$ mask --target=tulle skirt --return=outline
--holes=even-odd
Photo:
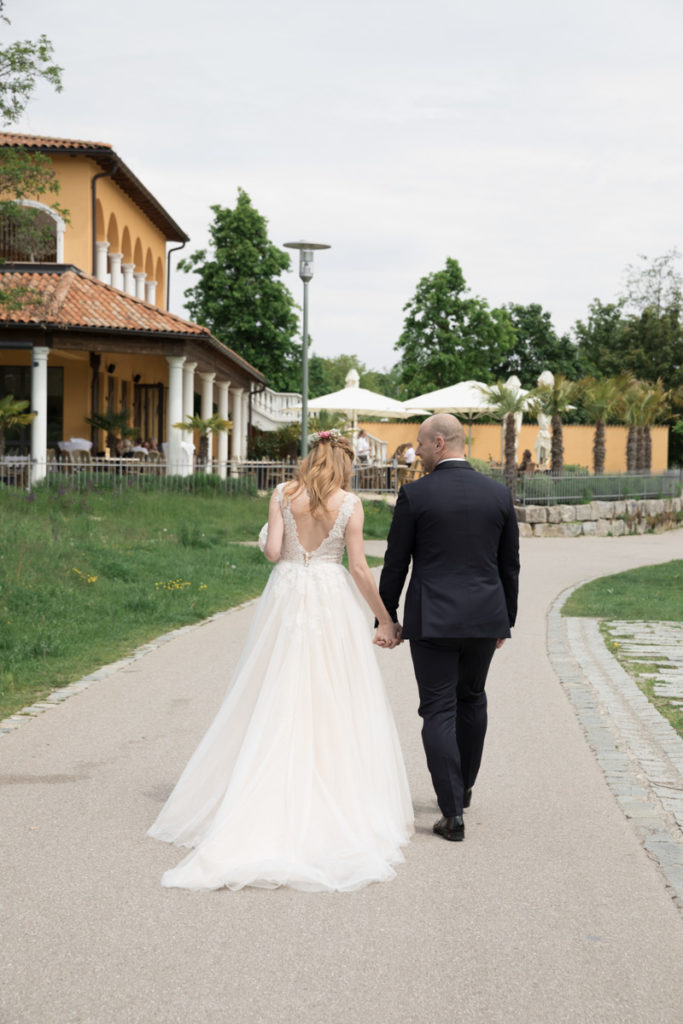
[[[273,888],[282,885],[310,891],[348,891],[395,876],[393,866],[404,860],[401,849],[412,833],[413,811],[398,737],[372,645],[367,615],[346,570],[337,563],[311,562],[308,566],[284,561],[277,564],[260,599],[247,640],[223,704],[148,835],[193,849],[178,866],[164,873],[161,885],[194,890],[254,886]]]

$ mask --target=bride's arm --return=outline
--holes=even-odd
[[[281,552],[284,529],[284,525],[279,497],[277,491],[274,491],[270,499],[267,538],[264,550],[264,555],[269,561],[274,563],[278,562],[281,556]]]
[[[345,538],[350,573],[360,592],[378,621],[378,638],[388,645],[395,642],[395,625],[381,599],[375,581],[366,562],[363,541],[363,527],[364,515],[362,503],[358,501],[346,527]]]

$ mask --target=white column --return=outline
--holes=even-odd
[[[122,290],[122,263],[123,253],[109,253],[110,279],[112,287]]]
[[[232,414],[232,423],[233,421],[231,450],[233,459],[243,459],[242,436],[242,406],[243,388],[235,388],[231,390]]]
[[[220,431],[217,437],[217,453],[218,473],[221,478],[225,479],[227,475],[228,447],[228,431]],[[229,381],[216,381],[217,397],[217,408],[218,416],[224,420],[228,420],[229,416],[228,411],[228,397]]]
[[[145,284],[146,274],[143,272],[135,272],[133,276],[135,281],[135,297],[141,299],[145,300]]]
[[[35,483],[46,476],[47,444],[47,369],[48,357],[50,349],[46,347],[34,347],[32,351],[31,374],[31,411],[36,414],[31,423],[31,482]]]
[[[123,290],[130,295],[135,295],[135,284],[134,275],[135,263],[129,263],[127,264],[122,264],[121,268],[123,275]]]
[[[183,413],[181,418],[183,422],[194,415],[194,375],[197,364],[194,362],[186,362],[183,368]],[[183,441],[193,443],[193,431],[183,431]]]
[[[183,365],[185,361],[185,356],[166,356],[169,368],[168,410],[167,431],[168,442],[166,455],[167,469],[167,475],[180,475],[183,471],[182,431],[173,425],[183,420]]]
[[[157,282],[155,281],[149,280],[145,282],[145,299],[149,304],[156,305],[156,288]]]
[[[246,459],[248,455],[248,436],[249,406],[250,396],[248,391],[245,391],[242,397],[242,457]]]
[[[204,420],[209,419],[213,414],[213,385],[215,378],[215,372],[200,372],[198,375],[201,381],[201,418]],[[204,471],[209,472],[211,468],[213,449],[213,435],[210,434],[208,440],[208,448],[207,465]]]
[[[108,283],[107,274],[107,256],[109,241],[96,241],[95,277],[99,280]]]

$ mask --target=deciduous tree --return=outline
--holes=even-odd
[[[290,268],[290,256],[270,242],[267,233],[267,221],[253,206],[246,192],[240,189],[234,209],[215,205],[210,208],[215,216],[210,226],[210,248],[199,250],[178,263],[179,269],[197,275],[196,283],[185,291],[186,307],[192,319],[208,328],[215,336],[262,372],[275,389],[284,391],[301,389],[301,346],[295,339],[298,327],[295,302],[281,275]]]
[[[560,374],[570,379],[576,379],[580,372],[580,362],[578,348],[568,334],[558,335],[552,323],[551,314],[536,303],[524,305],[511,303],[504,306],[515,332],[514,350],[508,358],[506,376],[513,374],[518,376],[523,387],[529,389],[535,386],[539,376],[545,370]]]
[[[476,379],[490,384],[506,372],[509,358],[514,349],[515,334],[507,312],[502,309],[490,309],[485,299],[470,295],[459,262],[449,257],[444,269],[428,275],[420,280],[414,296],[404,307],[406,314],[403,330],[395,346],[400,353],[401,387],[406,398],[463,380]]]
[[[40,260],[51,240],[52,230],[44,222],[39,210],[21,204],[27,199],[43,199],[66,220],[69,214],[56,203],[59,184],[48,157],[38,153],[30,153],[23,148],[1,147],[0,155],[0,228],[5,238],[11,239],[13,248],[23,259]],[[6,126],[15,123],[23,114],[39,81],[44,80],[58,91],[62,90],[62,68],[53,62],[53,46],[44,34],[36,40],[22,40],[0,47],[0,121]],[[0,303],[9,309],[16,309],[33,300],[31,289],[16,287],[0,287]],[[0,0],[0,21],[11,24],[4,13],[4,0]]]

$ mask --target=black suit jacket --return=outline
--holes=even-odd
[[[411,559],[413,566],[405,604],[403,635],[406,639],[485,638],[507,638],[516,619],[519,567],[519,534],[512,498],[506,487],[477,472],[465,461],[447,461],[438,464],[429,475],[401,487],[388,537],[388,545],[379,588],[382,599],[394,619]]]

